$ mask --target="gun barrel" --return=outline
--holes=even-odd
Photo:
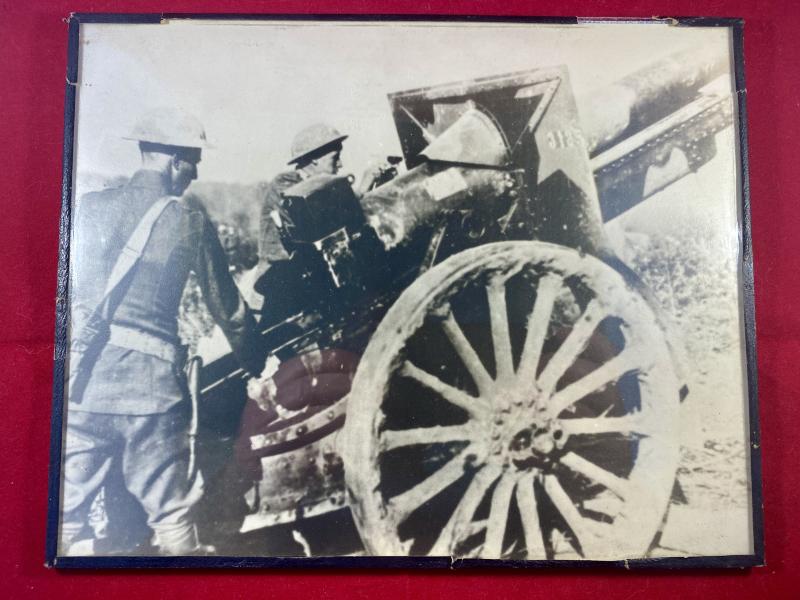
[[[701,88],[729,70],[729,60],[724,50],[712,47],[701,47],[681,51],[659,60],[627,76],[611,85],[577,99],[579,114],[581,115],[590,156],[595,157],[620,141],[643,130],[694,100]]]
[[[715,134],[732,124],[733,116],[733,103],[730,96],[702,95],[697,99],[660,121],[622,141],[592,159],[591,163],[599,198],[603,220],[607,221],[626,211],[672,183],[694,171],[716,155]]]

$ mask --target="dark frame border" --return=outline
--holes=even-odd
[[[765,565],[761,446],[758,409],[754,283],[750,205],[749,160],[747,138],[746,91],[744,72],[744,20],[735,18],[680,17],[622,18],[540,17],[510,17],[451,15],[409,15],[315,14],[301,15],[233,13],[72,13],[68,19],[68,47],[64,115],[64,134],[56,305],[53,394],[46,536],[45,566],[65,569],[198,568],[368,568],[376,569],[551,568],[695,569],[746,568]],[[739,184],[742,314],[744,327],[750,437],[750,475],[754,552],[750,555],[630,559],[617,561],[582,560],[574,561],[543,560],[539,561],[471,559],[452,559],[445,557],[251,557],[219,556],[193,557],[130,556],[57,557],[60,512],[62,447],[64,424],[64,388],[67,351],[71,208],[73,184],[76,92],[78,78],[80,23],[155,24],[167,19],[198,20],[253,20],[351,22],[387,21],[394,22],[444,22],[574,24],[600,22],[646,23],[667,21],[681,27],[731,27],[733,72],[736,90],[740,178]]]

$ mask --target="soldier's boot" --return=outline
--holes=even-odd
[[[160,525],[154,529],[155,533],[155,541],[161,555],[170,556],[197,556],[210,555],[215,553],[215,549],[213,546],[201,544],[198,539],[196,527],[192,524],[181,523],[180,524],[167,527]]]

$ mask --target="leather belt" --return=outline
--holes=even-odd
[[[110,332],[108,343],[119,347],[144,353],[177,365],[181,352],[179,347],[174,344],[153,335],[140,330],[112,324],[110,327]]]

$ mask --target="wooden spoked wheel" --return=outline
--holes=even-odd
[[[399,297],[376,331],[362,359],[351,390],[345,426],[340,442],[352,510],[367,550],[374,555],[418,555],[503,559],[619,559],[645,556],[663,520],[673,486],[678,458],[678,385],[668,347],[652,309],[618,272],[599,260],[567,248],[540,242],[501,242],[466,250],[425,273]]]

